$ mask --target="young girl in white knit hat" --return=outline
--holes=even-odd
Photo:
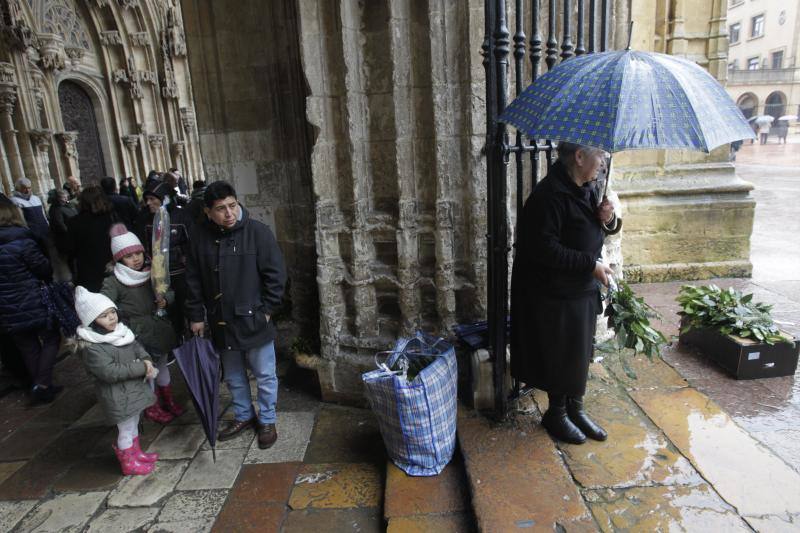
[[[157,316],[156,310],[165,308],[174,296],[171,290],[163,297],[156,297],[150,281],[150,268],[145,264],[144,248],[137,236],[127,230],[123,224],[115,224],[110,229],[111,249],[115,263],[113,274],[105,279],[101,291],[117,305],[121,319],[130,327],[137,339],[151,355],[159,372],[156,381],[156,393],[158,400],[144,411],[145,417],[156,422],[166,424],[186,410],[176,402],[173,396],[169,369],[167,365],[167,356],[178,343],[171,323],[167,317]]]
[[[119,321],[115,304],[104,295],[91,292],[79,285],[75,291],[75,307],[82,324],[77,329],[81,357],[88,371],[94,378],[98,401],[110,422],[118,427],[117,443],[113,447],[124,475],[148,475],[154,468],[159,455],[146,453],[141,450],[138,435],[138,425],[140,413],[155,401],[151,386],[145,381],[155,379],[158,373],[147,352],[135,339],[133,332]]]

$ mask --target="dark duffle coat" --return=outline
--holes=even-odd
[[[177,338],[168,317],[159,317],[155,315],[157,308],[155,302],[155,296],[150,281],[138,287],[129,287],[121,283],[113,274],[104,279],[101,292],[108,297],[117,305],[120,321],[129,327],[133,332],[138,340],[151,355],[167,355],[177,346]],[[170,289],[165,296],[168,304],[172,302],[173,293]]]
[[[25,331],[36,331],[48,327],[51,323],[48,310],[42,299],[41,285],[52,280],[52,272],[50,263],[37,242],[34,233],[28,228],[12,226],[1,226],[0,231],[0,331],[10,333]]]
[[[148,383],[143,380],[147,371],[143,360],[151,358],[144,348],[136,341],[124,346],[117,347],[107,343],[93,343],[82,341],[81,356],[88,371],[94,379],[98,402],[103,410],[109,423],[116,424],[138,414],[155,402],[155,397]]]
[[[584,395],[589,364],[592,354],[597,315],[602,310],[598,284],[592,275],[596,262],[600,257],[605,233],[597,217],[598,194],[592,183],[580,187],[571,180],[563,163],[557,161],[545,179],[538,184],[526,202],[518,222],[516,249],[512,273],[511,301],[511,372],[513,377],[528,385],[556,394],[579,396]]]
[[[76,277],[72,280],[76,285],[80,285],[92,292],[99,292],[106,274],[106,266],[112,259],[109,231],[112,224],[117,221],[115,213],[95,214],[87,211],[83,211],[67,221],[67,243],[70,256],[75,260],[76,270]]]
[[[282,255],[272,231],[261,222],[252,219],[242,206],[242,217],[232,229],[226,230],[207,219],[194,227],[189,239],[190,249],[186,273],[187,295],[186,312],[190,322],[202,322],[206,313],[214,345],[221,350],[246,350],[262,346],[275,339],[275,329],[272,321],[267,322],[266,315],[273,315],[281,304],[286,276]]]

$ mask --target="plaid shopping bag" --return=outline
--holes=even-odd
[[[416,336],[398,341],[386,362],[379,364],[379,368],[362,375],[367,398],[378,420],[383,439],[390,457],[395,464],[411,476],[431,476],[439,474],[452,458],[455,446],[457,406],[457,363],[453,346],[445,341],[417,331]],[[404,372],[397,370],[399,361],[404,358],[409,361],[422,357],[432,361],[409,381]]]

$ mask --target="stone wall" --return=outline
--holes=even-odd
[[[195,84],[195,96],[200,143],[208,181],[225,180],[233,183],[243,203],[254,218],[271,226],[284,254],[290,281],[283,315],[290,320],[277,320],[282,333],[279,337],[279,344],[289,343],[295,335],[316,340],[319,311],[315,279],[316,269],[314,204],[310,167],[311,130],[305,119],[305,96],[307,91],[300,63],[298,16],[296,2],[289,0],[182,0],[188,46],[191,51],[190,66]]]

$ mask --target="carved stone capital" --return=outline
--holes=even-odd
[[[83,47],[69,46],[65,46],[65,52],[70,61],[71,65],[74,67],[78,65],[84,56],[86,51]]]
[[[157,84],[157,76],[155,72],[147,70],[143,70],[138,72],[138,76],[137,77],[139,81],[155,85]]]
[[[148,137],[148,141],[152,149],[160,149],[163,145],[166,136],[163,134],[149,134]]]
[[[6,115],[12,115],[17,99],[16,88],[16,84],[4,83],[0,83],[0,113]]]
[[[180,156],[184,154],[186,142],[184,141],[176,141],[172,143],[172,152],[175,157]]]
[[[69,158],[78,158],[77,146],[76,144],[78,137],[78,131],[69,131],[67,132],[61,132],[56,134],[56,136],[59,140],[66,156]]]
[[[13,64],[6,62],[0,62],[0,83],[5,83],[12,84],[16,85],[16,77],[15,68]]]
[[[51,142],[52,135],[52,131],[48,129],[29,129],[29,135],[40,152],[45,152],[49,149]]]
[[[119,4],[124,8],[128,9],[132,9],[138,7],[139,5],[139,0],[118,0]]]
[[[139,143],[139,135],[132,134],[130,135],[126,135],[122,137],[122,140],[128,150],[132,152],[136,149]]]
[[[43,68],[47,70],[59,70],[64,68],[66,63],[66,54],[62,35],[51,33],[39,33],[40,46],[39,49],[40,61]]]
[[[181,121],[185,131],[187,134],[193,132],[196,122],[195,115],[193,109],[185,107],[180,109],[180,115]]]
[[[150,45],[150,41],[149,36],[147,32],[136,32],[129,35],[131,43],[135,46],[145,47]]]
[[[122,45],[122,39],[119,31],[115,30],[109,30],[100,32],[99,37],[102,44],[107,46],[116,45]]]

